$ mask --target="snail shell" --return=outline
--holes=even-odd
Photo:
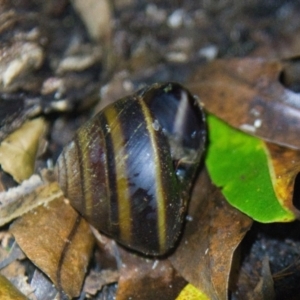
[[[155,84],[132,95],[119,100],[105,108],[80,128],[73,139],[64,149],[57,162],[56,171],[58,181],[65,195],[74,207],[96,228],[127,247],[148,255],[162,255],[173,247],[180,233],[186,210],[190,187],[192,183],[204,149],[206,134],[205,118],[202,108],[188,91],[180,85],[175,83]]]

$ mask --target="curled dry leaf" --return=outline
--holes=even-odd
[[[114,240],[101,234],[101,233],[91,226],[92,231],[95,237],[96,243],[97,245],[95,253],[95,258],[99,266],[101,266],[101,270],[97,272],[93,270],[89,273],[86,279],[84,284],[83,291],[91,295],[94,295],[103,288],[103,286],[113,283],[118,282],[120,274],[118,267],[121,263],[120,257],[117,244]]]
[[[31,97],[25,94],[21,93],[22,94],[2,94],[0,98],[0,143],[10,134],[19,128],[27,120],[35,117],[41,113],[43,109],[39,97]]]
[[[299,190],[296,179],[300,171],[300,151],[286,148],[273,144],[269,143],[265,143],[267,150],[269,154],[269,164],[271,172],[271,177],[276,195],[278,199],[281,203],[283,207],[285,207],[294,212],[298,219],[300,218],[300,203],[299,194],[295,193],[295,191]]]
[[[20,216],[34,208],[42,204],[44,204],[62,196],[62,192],[57,183],[55,182],[49,184],[45,184],[38,175],[33,175],[27,180],[23,181],[23,183],[17,187],[9,189],[7,192],[0,192],[0,226],[1,226]]]
[[[100,46],[95,46],[85,45],[87,46],[80,45],[79,49],[74,49],[74,53],[67,53],[66,57],[62,58],[57,67],[56,72],[58,74],[63,74],[69,72],[78,72],[83,71],[91,67],[97,63],[101,60],[102,52]],[[62,78],[51,78],[52,82],[52,88],[59,88],[62,82]],[[45,81],[43,87],[43,93],[47,92],[46,88],[49,87],[49,78],[48,81],[48,85]],[[53,79],[57,81],[53,81],[54,80]]]
[[[23,294],[7,279],[4,276],[0,275],[0,299],[3,300],[27,300],[28,298]]]
[[[102,270],[101,272],[97,273],[93,271],[89,274],[85,281],[84,287],[83,290],[87,293],[91,295],[95,295],[97,292],[101,290],[104,285],[106,285],[117,282],[119,277],[119,273],[118,271],[110,270]]]
[[[0,90],[7,91],[7,87],[8,87],[16,80],[21,77],[25,75],[29,75],[31,71],[40,68],[43,62],[44,58],[44,52],[41,46],[36,43],[31,42],[19,41],[14,41],[10,47],[1,47],[0,50],[1,61],[0,62]]]
[[[101,40],[103,38],[108,38],[111,36],[112,26],[112,18],[111,5],[110,1],[106,0],[75,0],[71,2],[76,10],[80,15],[89,33],[90,37],[97,41]]]
[[[122,265],[120,271],[120,278],[118,283],[117,300],[138,299],[145,299],[154,300],[159,299],[170,300],[174,300],[187,283],[175,270],[167,259],[162,260],[148,259],[131,253],[120,248],[119,247],[122,261]]]
[[[47,124],[43,118],[36,118],[23,124],[20,128],[11,134],[4,140],[2,142],[0,146],[0,163],[3,170],[11,175],[19,183],[28,178],[33,174],[34,170],[36,157],[38,153],[38,150],[42,148],[43,138],[46,132],[47,128]]]
[[[9,10],[5,11],[5,6],[4,4],[1,8],[0,19],[0,34],[6,33],[5,32],[5,30],[7,30],[14,25],[18,21],[16,12],[13,10]]]
[[[121,260],[119,252],[117,243],[112,238],[100,233],[98,230],[91,226],[90,226],[96,240],[97,250],[95,253],[95,257],[96,257],[98,263],[103,269],[118,270],[120,265],[121,265]]]
[[[13,257],[16,259],[12,260],[11,260],[9,256],[14,256],[14,254],[9,253],[7,257],[7,255],[6,251],[2,248],[0,248],[0,258],[2,266],[1,271],[1,275],[8,279],[14,286],[16,288],[22,293],[25,295],[29,295],[34,291],[28,282],[28,277],[26,273],[26,269],[24,264],[21,263],[20,259],[22,259],[22,257]],[[0,286],[0,290],[1,292],[1,288]],[[0,299],[2,299],[1,295]],[[7,261],[10,260],[10,262]]]
[[[24,254],[18,245],[14,242],[10,249],[9,248],[9,252],[4,251],[4,254],[0,249],[0,270],[8,266],[17,260],[21,260],[25,258],[25,256]],[[10,235],[7,231],[1,233],[3,234],[2,237],[0,236],[1,243],[1,247],[2,245],[3,249],[8,248],[8,244],[11,233]],[[1,239],[3,236],[3,240],[1,240]],[[6,241],[4,240],[9,239]],[[6,238],[4,237],[5,235],[6,237]]]
[[[237,247],[252,224],[252,220],[248,217],[229,205],[224,198],[219,190],[211,182],[206,171],[203,169],[195,185],[188,213],[191,220],[187,222],[180,244],[173,255],[169,258],[173,265],[185,279],[207,295],[211,300],[218,299],[227,299],[228,287],[233,255]]]
[[[195,73],[187,83],[187,87],[195,94],[199,96],[201,101],[204,103],[207,110],[216,115],[234,127],[238,128],[252,134],[272,142],[294,148],[300,149],[300,94],[290,89],[291,85],[296,86],[296,83],[290,79],[297,71],[290,66],[299,62],[296,60],[286,61],[272,60],[272,61],[259,58],[243,58],[241,59],[217,60],[205,66],[201,66]],[[279,82],[281,78],[283,83]]]
[[[36,269],[31,280],[31,286],[34,291],[34,294],[36,298],[36,300],[53,300],[57,294],[57,291],[55,287],[49,279],[38,269]]]
[[[58,199],[49,203],[47,207],[40,207],[28,213],[21,218],[14,222],[10,230],[15,237],[17,242],[29,259],[43,271],[47,274],[59,290],[62,290],[71,297],[75,297],[80,294],[81,288],[94,243],[94,238],[90,230],[88,223],[75,212],[70,205],[65,203],[62,199]]]
[[[167,299],[174,300],[186,283],[186,281],[176,272],[167,259],[152,259],[149,257],[144,257],[139,254],[135,254],[118,245],[115,241],[99,233],[97,230],[93,229],[94,234],[98,245],[96,255],[98,264],[107,269],[98,274],[93,275],[93,271],[89,276],[85,283],[84,290],[91,294],[98,290],[104,282],[102,273],[107,273],[111,278],[105,278],[106,282],[110,280],[111,282],[118,281],[117,300],[128,299]],[[95,276],[100,278],[95,282]]]
[[[57,294],[57,291],[55,287],[49,278],[44,275],[39,269],[35,269],[31,280],[30,283],[31,286],[34,291],[34,293],[33,293],[36,298],[36,300],[53,300]]]
[[[272,300],[276,299],[276,297],[274,287],[274,283],[271,271],[268,257],[265,257],[262,262],[261,278],[255,288],[252,292],[248,294],[249,300]]]

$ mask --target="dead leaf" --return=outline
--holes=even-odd
[[[227,299],[228,287],[233,255],[237,247],[252,224],[252,220],[248,217],[229,205],[223,197],[220,191],[211,182],[205,170],[201,173],[195,185],[188,213],[189,217],[180,243],[174,254],[169,258],[173,265],[184,278],[208,296],[211,300],[218,299]]]
[[[292,68],[287,68],[287,64],[293,63],[293,61],[268,60],[260,58],[245,58],[237,59],[217,60],[200,68],[187,82],[187,86],[193,93],[197,95],[204,104],[208,111],[216,115],[231,125],[242,130],[274,143],[294,148],[300,149],[300,94],[284,86],[279,80],[287,73],[293,72]],[[291,86],[290,79],[285,80],[287,87]],[[289,73],[288,78],[292,77]]]
[[[177,300],[211,300],[201,291],[200,291],[192,285],[191,284],[187,284],[176,299]]]
[[[32,42],[19,41],[15,41],[8,47],[3,47],[0,52],[1,52],[0,71],[0,87],[4,89],[4,90],[11,85],[20,78],[24,77],[32,72],[32,71],[40,68],[43,62],[44,58],[44,50],[38,43]]]
[[[56,289],[50,280],[38,269],[36,269],[33,274],[33,276],[31,282],[31,286],[34,291],[34,294],[36,298],[36,300],[53,300],[57,294],[58,293]]]
[[[35,165],[36,156],[37,156],[39,147],[41,147],[42,139],[45,135],[47,126],[45,120],[42,118],[37,118],[23,124],[19,129],[15,131],[11,134],[4,140],[2,142],[0,146],[0,162],[2,169],[11,175],[19,183],[28,178],[33,174]]]
[[[81,288],[94,243],[94,239],[87,222],[79,216],[73,208],[60,199],[50,202],[47,207],[39,207],[23,216],[23,217],[14,222],[10,229],[15,237],[17,242],[29,259],[48,275],[59,290],[64,290],[69,296],[74,297],[80,294]]]
[[[274,287],[274,283],[271,272],[268,257],[265,257],[262,262],[261,278],[260,279],[253,292],[250,292],[248,296],[249,296],[249,300],[272,300],[276,299]]]
[[[16,260],[21,260],[25,258],[25,256],[24,254],[15,241],[11,247],[8,246],[7,241],[5,241],[6,237],[5,236],[1,243],[3,248],[9,248],[9,252],[7,254],[6,252],[2,253],[1,249],[0,252],[0,270],[6,267]],[[11,234],[7,232],[5,232],[7,234],[5,235],[11,237]],[[4,237],[4,233],[2,231],[2,233]]]
[[[3,192],[4,192],[11,188],[16,187],[17,183],[14,180],[10,175],[6,173],[0,168],[0,193]]]
[[[26,269],[24,264],[22,264],[18,257],[14,257],[14,253],[9,252],[8,257],[6,251],[2,248],[0,248],[0,257],[2,266],[1,271],[1,275],[8,279],[20,293],[22,293],[25,295],[29,295],[34,291],[28,282],[28,277],[26,273]],[[15,251],[12,248],[11,251]],[[1,295],[0,299],[2,299]]]
[[[91,229],[95,237],[97,246],[95,253],[95,260],[97,261],[97,265],[101,266],[101,270],[97,272],[93,270],[89,273],[86,279],[84,284],[83,291],[91,295],[95,295],[99,291],[106,285],[118,282],[119,277],[120,273],[117,266],[121,264],[119,254],[118,247],[116,243],[113,239],[101,234],[98,230],[91,226]]]
[[[96,64],[101,60],[102,54],[102,50],[99,46],[95,46],[91,47],[90,45],[81,46],[76,48],[72,51],[70,50],[66,57],[63,57],[57,66],[56,73],[60,75],[64,74],[68,72],[80,72],[85,70],[91,67]],[[44,82],[43,89],[43,93],[47,94],[52,92],[64,83],[61,78],[51,78],[50,82]],[[52,86],[52,91],[48,89]]]
[[[266,143],[266,148],[269,154],[269,161],[270,171],[271,177],[276,195],[283,207],[294,212],[297,217],[300,218],[300,199],[294,199],[294,189],[296,178],[300,171],[300,151],[287,148],[276,145],[270,143]]]
[[[110,38],[112,29],[112,16],[111,5],[110,1],[106,0],[75,0],[71,2],[75,9],[80,15],[89,33],[90,37],[96,41],[100,41],[104,38]]]
[[[85,281],[83,290],[87,293],[91,295],[95,295],[97,292],[101,290],[104,285],[106,285],[117,282],[119,277],[119,273],[118,271],[108,270],[102,270],[101,272],[97,272],[93,271],[89,274]]]
[[[15,188],[11,188],[6,192],[0,192],[0,226],[1,226],[20,216],[34,208],[42,204],[44,204],[62,196],[62,192],[59,187],[57,182],[53,182],[49,184],[43,182],[41,178],[37,175],[32,175],[29,179],[22,182],[22,184]]]
[[[174,300],[187,283],[174,269],[171,264],[167,259],[163,260],[150,259],[137,255],[131,253],[119,247],[122,260],[122,265],[120,271],[120,278],[118,283],[118,287],[116,299],[118,300],[137,299],[158,300],[156,299]]]
[[[23,294],[19,291],[18,291],[14,285],[10,283],[10,281],[4,277],[5,276],[0,275],[0,299],[3,300],[27,300],[28,298]]]
[[[34,98],[28,98],[28,95],[22,93],[20,94],[2,94],[0,100],[0,143],[10,134],[22,126],[23,123],[30,118],[36,117],[42,110],[40,103],[40,99],[36,97]]]
[[[118,249],[117,243],[111,238],[102,234],[96,229],[94,227],[90,226],[96,240],[97,248],[95,252],[95,257],[97,261],[98,265],[100,265],[102,269],[118,270],[118,266],[121,264],[121,260]]]

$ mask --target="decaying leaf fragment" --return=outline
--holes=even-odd
[[[4,277],[5,276],[0,275],[0,299],[3,300],[27,300],[28,298],[19,291],[18,290],[9,280]]]
[[[205,66],[201,66],[186,84],[189,89],[200,98],[208,111],[214,114],[233,126],[274,143],[284,145],[293,148],[300,149],[300,95],[297,90],[289,88],[291,85],[286,78],[282,83],[282,78],[286,77],[290,78],[297,71],[290,66],[300,62],[296,60],[285,61],[275,60],[270,60],[259,58],[234,58],[236,59],[216,60]],[[298,78],[298,86],[300,81],[298,76],[293,76]],[[292,85],[296,86],[295,81]]]
[[[119,245],[112,239],[101,234],[96,230],[92,228],[98,245],[96,257],[99,264],[106,269],[111,278],[118,282],[118,286],[116,300],[139,299],[155,299],[174,300],[187,283],[173,267],[166,257],[161,258],[146,257],[140,254],[137,254]],[[99,289],[104,281],[101,277],[105,270],[102,270],[98,276],[100,280],[96,283],[92,271],[85,282],[84,290],[88,293],[92,294]],[[106,281],[112,279],[107,278]]]
[[[18,187],[12,188],[5,192],[0,192],[0,226],[1,226],[22,215],[32,209],[42,204],[44,204],[62,196],[62,192],[59,187],[57,182],[48,183],[44,183],[38,175],[34,174],[29,179],[22,182]]]
[[[180,243],[174,254],[169,258],[173,265],[184,278],[208,296],[210,300],[219,299],[227,299],[228,289],[228,285],[233,255],[237,247],[244,236],[251,226],[252,220],[248,217],[229,205],[223,197],[221,193],[211,182],[205,169],[201,173],[195,185],[188,213],[189,217]]]
[[[34,290],[34,294],[36,298],[36,300],[54,300],[56,295],[58,294],[58,293],[55,287],[48,277],[38,269],[35,269],[33,276],[30,282],[30,284],[33,290]]]
[[[272,275],[270,268],[269,261],[268,257],[265,257],[262,262],[262,266],[261,275],[260,279],[254,290],[248,294],[249,300],[272,300],[276,299],[276,297],[274,287],[274,283]]]
[[[89,262],[94,243],[94,238],[89,227],[88,223],[77,214],[70,205],[65,203],[62,198],[49,203],[46,207],[40,207],[28,213],[21,218],[14,222],[10,229],[19,245],[30,260],[49,276],[58,289],[66,292],[70,297],[77,297],[80,293],[87,266]]]
[[[266,147],[269,154],[269,163],[271,176],[274,187],[274,189],[279,201],[281,202],[283,206],[294,212],[297,217],[300,218],[300,203],[299,194],[294,194],[294,189],[300,190],[296,185],[297,184],[296,179],[300,171],[300,151],[287,148],[279,146],[274,144],[266,143]]]
[[[0,62],[0,89],[5,91],[9,90],[9,86],[20,78],[24,77],[29,75],[32,71],[40,68],[43,62],[44,58],[44,52],[41,46],[36,43],[32,42],[22,41],[14,41],[10,47],[1,47],[0,50],[1,61]]]
[[[112,29],[112,13],[111,8],[112,4],[107,0],[75,0],[71,2],[75,9],[81,16],[82,20],[87,28],[90,37],[97,41],[101,40],[101,39],[110,37]],[[101,15],[101,17],[98,16]]]
[[[205,294],[197,289],[192,285],[191,284],[187,284],[176,299],[177,300],[191,300],[195,299],[200,300],[210,300]]]
[[[122,265],[120,271],[120,278],[118,282],[118,287],[116,299],[118,300],[137,299],[155,299],[174,300],[186,284],[186,282],[172,266],[170,262],[166,259],[159,260],[151,259],[136,255],[119,248],[122,261]]]
[[[0,163],[3,170],[11,175],[19,183],[28,178],[33,174],[34,170],[35,162],[38,151],[43,143],[42,137],[43,138],[47,128],[46,121],[42,118],[36,118],[23,124],[20,128],[11,134],[4,140],[2,142],[0,146]]]
[[[0,253],[0,265],[1,270],[0,271],[1,275],[8,279],[14,286],[17,289],[24,295],[28,295],[32,294],[33,290],[28,281],[28,275],[26,271],[25,265],[21,263],[21,260],[25,258],[25,256],[15,242],[9,250],[9,246],[3,237],[4,232],[2,230],[1,235],[2,235]],[[1,288],[0,286],[0,291],[2,291]],[[0,299],[2,299],[1,295]],[[6,243],[6,248],[5,246]]]
[[[118,271],[111,270],[107,269],[109,270],[104,270],[98,273],[97,273],[93,271],[89,274],[85,281],[84,288],[83,288],[85,292],[91,295],[94,295],[103,288],[103,286],[113,283],[117,282],[119,277],[119,275]]]

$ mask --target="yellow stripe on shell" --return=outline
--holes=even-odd
[[[89,133],[86,129],[86,127],[83,127],[83,129],[79,131],[77,135],[78,141],[78,145],[81,151],[81,157],[79,157],[81,161],[82,168],[81,169],[83,173],[83,183],[84,191],[83,189],[85,215],[87,216],[91,216],[92,215],[93,207],[93,192],[91,178],[90,179],[91,173],[90,166],[89,162],[90,162],[89,150],[88,145],[89,147],[89,140],[90,138]]]
[[[109,106],[105,111],[105,116],[109,125],[108,131],[111,136],[115,157],[116,178],[118,201],[118,216],[119,224],[120,236],[123,241],[131,242],[131,204],[127,176],[126,161],[127,155],[125,152],[124,143],[125,145],[124,137],[122,133],[122,127],[119,121],[118,113],[114,107],[115,106]]]
[[[156,168],[155,167],[156,172],[155,176],[156,180],[156,196],[155,198],[157,203],[158,227],[158,236],[159,242],[160,252],[164,252],[166,248],[166,238],[165,234],[166,230],[166,218],[165,211],[166,213],[165,200],[165,196],[163,191],[162,174],[161,170],[162,170],[161,162],[158,154],[159,148],[156,141],[155,132],[153,128],[153,120],[148,108],[142,99],[140,99],[141,107],[145,118],[147,130],[148,131],[151,142],[153,154],[154,159]]]

